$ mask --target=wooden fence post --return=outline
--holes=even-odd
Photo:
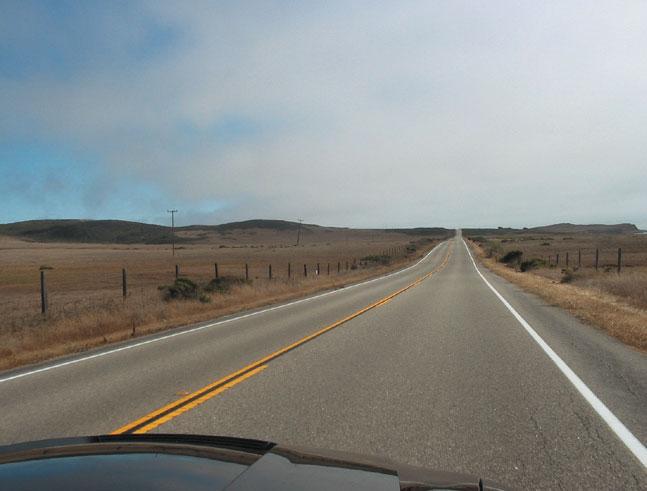
[[[569,252],[567,252],[566,255],[566,259],[565,264],[566,262],[566,267],[570,266],[569,265]]]
[[[249,280],[249,272],[248,265],[249,264],[245,263],[245,279],[246,281]]]
[[[218,262],[214,263],[214,270],[215,278],[217,279],[219,278],[218,263],[216,263]]]
[[[175,267],[175,278],[177,279],[179,276],[179,265],[176,264]]]
[[[617,263],[617,272],[619,273],[621,272],[622,256],[622,249],[620,248],[618,248]]]
[[[595,255],[595,270],[598,271],[599,261],[599,250],[600,249],[596,248]]]
[[[327,263],[327,274],[329,277],[330,273],[330,263]]]
[[[127,273],[125,268],[122,268],[122,295],[125,300],[127,296]]]
[[[46,315],[48,308],[48,303],[46,285],[45,275],[45,271],[41,269],[40,272],[40,284],[41,306],[41,313]]]
[[[557,253],[556,256],[556,265],[560,266],[559,265],[559,253]]]
[[[316,270],[316,275],[319,276],[320,274],[320,263],[317,263]]]
[[[337,267],[337,272],[340,273],[341,269],[341,262],[338,262]]]
[[[288,262],[288,267],[287,272],[288,278],[291,278],[291,264],[292,263]]]
[[[268,270],[268,274],[270,281],[272,278],[272,266],[273,265],[269,264]]]
[[[581,249],[578,249],[578,268],[582,267],[581,266]]]
[[[304,264],[304,269],[303,267],[304,273],[304,277],[307,277],[307,264]]]

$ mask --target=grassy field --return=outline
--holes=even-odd
[[[612,235],[594,234],[507,234],[499,236],[468,236],[483,262],[497,273],[556,304],[569,310],[588,322],[606,330],[611,334],[626,343],[642,350],[647,350],[647,234],[616,234]],[[617,263],[619,247],[622,251],[621,270],[618,274]],[[598,269],[595,268],[596,248],[598,252]],[[506,257],[517,256],[506,262]],[[515,251],[521,252],[520,257]]]
[[[0,368],[8,368],[128,338],[305,295],[322,290],[339,287],[404,266],[430,249],[441,237],[382,231],[315,228],[303,228],[299,247],[295,245],[294,230],[250,229],[213,232],[196,240],[191,230],[179,233],[188,235],[192,240],[179,244],[173,257],[169,245],[40,243],[0,236],[0,314],[3,320],[0,329]],[[214,278],[216,261],[220,277],[244,278],[246,263],[251,283],[234,285],[228,294],[208,293],[208,301],[165,301],[158,287],[174,283],[176,263],[181,275],[203,286]],[[45,271],[48,294],[49,311],[45,317],[40,312],[39,277],[41,268]],[[126,267],[128,279],[128,296],[124,301],[121,288],[121,269]],[[291,278],[287,277],[289,262],[291,266]],[[271,263],[273,280],[268,278]],[[304,264],[309,275],[304,278]]]

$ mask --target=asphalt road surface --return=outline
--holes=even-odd
[[[377,455],[408,464],[481,475],[515,488],[550,489],[647,489],[644,445],[647,440],[647,355],[627,347],[483,269],[480,276],[459,234],[436,248],[418,264],[397,274],[297,302],[146,338],[28,368],[0,373],[0,444],[62,436],[124,432],[180,432],[239,436]]]

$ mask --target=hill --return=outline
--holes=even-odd
[[[4,224],[0,224],[0,235],[10,236],[19,239],[40,242],[101,243],[126,244],[168,244],[172,241],[171,227],[120,220],[88,220],[68,219],[66,220],[34,220]],[[290,242],[300,225],[302,235],[318,234],[333,235],[343,235],[350,231],[354,233],[371,233],[366,229],[352,229],[333,227],[324,227],[313,224],[301,224],[289,221],[256,219],[215,225],[195,225],[176,227],[175,243],[193,243],[208,242],[217,238],[242,236],[247,239],[251,236],[261,234],[271,234],[275,237],[290,234]],[[441,228],[413,228],[411,229],[388,229],[384,231],[419,236],[450,236],[454,231]]]
[[[604,234],[633,234],[639,232],[639,229],[633,224],[625,223],[608,225],[602,224],[597,224],[579,225],[568,223],[561,223],[551,225],[531,228],[530,231],[538,233],[581,233]]]
[[[0,224],[0,234],[38,242],[67,242],[90,243],[120,243],[124,244],[135,243],[160,244],[171,242],[171,234],[170,227],[118,220],[70,220],[34,220],[4,224]]]
[[[468,236],[485,235],[531,234],[575,234],[579,233],[621,235],[626,234],[635,234],[641,231],[633,224],[626,223],[616,224],[582,224],[560,223],[550,225],[519,229],[515,228],[500,227],[496,228],[467,228],[463,229],[463,233]]]

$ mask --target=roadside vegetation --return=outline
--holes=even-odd
[[[126,245],[31,243],[12,238],[0,238],[0,314],[3,320],[0,326],[0,369],[10,368],[123,340],[308,295],[320,291],[338,288],[403,267],[422,256],[444,237],[413,236],[401,233],[355,233],[351,232],[310,234],[295,248],[294,233],[248,229],[243,231],[224,231],[222,239],[201,244],[186,244],[172,257],[166,245]],[[39,278],[40,269],[46,270],[49,310],[45,316],[40,313]],[[126,299],[121,296],[121,267],[128,270],[128,290]],[[214,264],[217,260],[219,269],[218,278],[214,277]],[[179,276],[175,279],[175,264],[179,264]],[[291,267],[290,278],[286,275],[289,262]],[[248,274],[245,278],[244,264],[248,264]],[[268,268],[271,263],[273,267],[271,280]]]
[[[624,343],[647,352],[647,234],[616,234],[612,235],[592,234],[519,234],[514,235],[474,235],[468,238],[474,252],[489,269],[553,304],[566,309],[581,319],[604,330]],[[621,248],[621,267],[618,273],[617,252]],[[594,268],[597,248],[598,268]]]

